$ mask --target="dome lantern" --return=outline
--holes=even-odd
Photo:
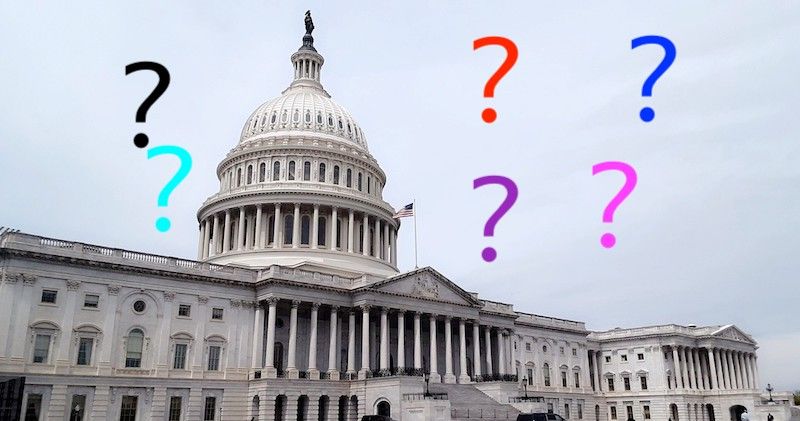
[[[312,33],[314,27],[312,18],[308,10],[305,16],[305,22],[306,32],[303,38],[303,43],[296,53],[291,56],[291,60],[294,70],[294,79],[290,87],[303,86],[313,87],[322,90],[322,86],[320,82],[320,74],[324,59],[316,50],[313,44],[314,40]]]

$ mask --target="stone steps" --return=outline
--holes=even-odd
[[[502,420],[506,419],[515,420],[520,411],[508,404],[503,404],[496,401],[492,398],[479,390],[475,386],[468,384],[432,384],[429,389],[433,393],[447,393],[451,408],[451,417],[452,421],[481,419]]]

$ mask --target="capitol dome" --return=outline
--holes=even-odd
[[[214,263],[264,268],[274,265],[299,268],[306,267],[343,276],[371,275],[381,277],[397,274],[397,232],[400,222],[393,218],[394,210],[381,196],[387,178],[374,157],[370,155],[363,131],[346,109],[334,101],[322,85],[320,76],[324,59],[314,47],[312,34],[307,30],[301,48],[291,56],[293,80],[280,96],[262,104],[246,120],[239,141],[216,168],[221,189],[203,203],[198,212],[200,227],[198,259]]]

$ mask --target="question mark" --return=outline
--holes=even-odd
[[[609,223],[613,222],[614,213],[619,205],[628,197],[635,187],[637,183],[637,174],[633,167],[626,163],[614,161],[610,161],[596,164],[592,167],[592,176],[602,172],[612,170],[620,171],[625,175],[626,179],[625,183],[621,189],[609,203],[604,210],[602,219],[604,223]],[[611,233],[606,233],[601,236],[601,244],[606,248],[610,248],[614,246],[616,242],[615,236]]]
[[[493,98],[495,87],[504,76],[509,72],[516,62],[518,57],[518,49],[514,42],[507,38],[496,36],[490,36],[474,40],[473,45],[473,51],[489,45],[498,45],[503,47],[506,51],[507,57],[500,66],[485,84],[483,96],[486,98]],[[487,123],[491,123],[495,121],[497,117],[497,113],[493,108],[489,107],[482,111],[482,119]]]
[[[162,65],[155,62],[144,61],[128,64],[125,68],[125,74],[128,75],[134,72],[142,70],[150,70],[156,72],[159,78],[157,85],[153,90],[137,109],[135,120],[138,123],[146,122],[146,115],[150,108],[160,97],[166,90],[170,82],[170,75],[168,70]],[[149,142],[148,136],[143,133],[139,133],[134,136],[134,143],[137,148],[145,148]]]
[[[475,179],[473,183],[473,190],[483,186],[491,184],[497,184],[503,186],[506,190],[506,197],[495,212],[491,215],[484,227],[484,237],[490,237],[494,236],[494,230],[496,225],[503,216],[509,211],[516,201],[518,196],[518,189],[516,184],[510,179],[506,177],[497,175],[490,175]],[[491,262],[495,260],[497,256],[496,250],[491,247],[485,247],[482,252],[483,259],[487,262]]]
[[[168,145],[164,146],[159,146],[148,149],[147,154],[147,159],[162,155],[176,155],[180,160],[180,167],[176,173],[164,187],[158,195],[157,203],[159,207],[164,207],[168,206],[169,197],[177,187],[187,176],[192,166],[192,159],[189,153],[184,149],[178,146]],[[170,220],[165,217],[159,217],[156,221],[156,229],[161,232],[165,232],[169,230],[171,226]]]
[[[631,42],[631,48],[634,49],[642,45],[653,44],[659,45],[665,50],[665,55],[661,62],[645,81],[642,88],[642,96],[651,97],[653,85],[667,70],[671,66],[675,59],[676,55],[676,49],[674,44],[668,39],[664,37],[655,35],[649,35],[633,39]],[[654,110],[649,107],[643,107],[640,112],[640,118],[645,122],[649,122],[653,120],[655,115]]]

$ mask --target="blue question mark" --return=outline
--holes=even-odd
[[[665,53],[664,57],[660,63],[645,81],[642,87],[642,96],[651,97],[653,85],[667,70],[671,66],[675,59],[676,55],[676,49],[674,44],[668,39],[664,37],[655,35],[649,35],[636,38],[631,41],[631,48],[634,49],[642,45],[653,44],[659,45],[664,49]],[[653,120],[655,115],[654,110],[649,107],[643,107],[640,112],[640,117],[642,121],[649,122]]]
[[[190,154],[184,149],[178,146],[168,145],[163,146],[159,146],[148,149],[147,154],[147,159],[162,155],[172,155],[177,156],[180,160],[180,166],[178,170],[161,191],[158,196],[157,203],[159,207],[164,207],[168,206],[169,197],[181,182],[186,178],[190,171],[192,166],[192,159]],[[161,232],[165,232],[169,230],[171,226],[170,220],[165,217],[159,217],[156,221],[156,229]]]

